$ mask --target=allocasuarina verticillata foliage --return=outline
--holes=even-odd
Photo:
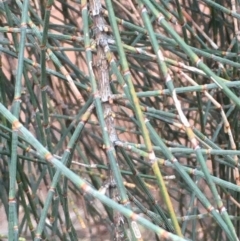
[[[237,240],[240,235],[239,123],[240,91],[239,69],[240,65],[239,50],[240,39],[239,22],[239,1],[181,0],[170,1],[160,0],[111,0],[41,1],[1,1],[0,54],[1,65],[0,74],[0,207],[1,211],[0,240],[110,240],[121,241],[160,240]]]

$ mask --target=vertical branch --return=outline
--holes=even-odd
[[[115,152],[115,143],[118,139],[117,133],[115,128],[114,113],[112,109],[112,100],[111,98],[112,94],[110,86],[110,74],[109,65],[106,54],[108,53],[110,49],[108,45],[108,36],[106,33],[107,28],[106,23],[101,13],[102,7],[100,1],[94,1],[90,1],[91,11],[93,21],[93,33],[97,48],[97,54],[93,56],[93,63],[95,75],[98,80],[97,88],[101,99],[102,104],[104,121],[107,129],[107,132],[110,143],[110,147],[108,151],[109,165],[110,163],[111,171],[109,178],[111,183],[109,187],[115,189],[115,184],[118,190],[113,190],[113,197],[117,202],[117,197],[120,196],[120,202],[126,206],[126,207],[130,208],[129,200],[125,189],[118,165]],[[141,236],[137,226],[132,224],[134,223],[127,219],[125,219],[119,212],[114,211],[114,222],[115,230],[114,234],[116,240],[125,240],[126,238],[130,240],[139,240]],[[135,229],[131,228],[135,226]],[[128,231],[129,227],[131,229]]]
[[[50,131],[50,127],[48,117],[47,97],[46,88],[47,88],[46,83],[47,85],[46,78],[47,80],[46,69],[46,50],[47,38],[49,26],[49,22],[51,11],[52,6],[54,2],[54,0],[48,0],[46,7],[46,9],[44,18],[43,33],[41,41],[41,88],[41,92],[43,111],[43,125],[45,129],[45,136],[47,136],[47,138],[44,138],[44,142],[46,142],[45,140],[47,139],[47,141],[48,148],[51,152],[51,144]]]

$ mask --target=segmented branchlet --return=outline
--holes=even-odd
[[[118,136],[115,127],[114,114],[112,108],[112,93],[110,88],[109,65],[108,61],[106,57],[106,53],[109,52],[108,39],[109,37],[107,33],[108,28],[104,19],[101,13],[102,8],[100,0],[92,0],[90,3],[91,16],[93,21],[92,31],[93,29],[93,37],[95,41],[96,45],[96,53],[93,57],[93,67],[94,73],[98,82],[98,91],[101,98],[103,109],[104,114],[104,118],[106,125],[111,144],[111,148],[115,148],[114,143],[118,140]],[[118,241],[137,240],[130,237],[132,232],[128,232],[129,228],[128,220],[122,215],[118,212],[114,211],[112,217],[114,229],[114,241]],[[109,178],[105,184],[103,185],[102,190],[108,194],[111,198],[117,202],[121,203],[121,198],[118,191],[117,186],[111,171],[109,172]]]

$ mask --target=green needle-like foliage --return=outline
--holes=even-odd
[[[72,241],[83,240],[126,241],[163,240],[182,241],[186,240],[237,241],[240,236],[240,140],[239,136],[240,78],[240,60],[239,56],[240,34],[239,15],[240,1],[186,0],[82,0],[10,1],[0,0],[0,192],[0,240],[50,240]]]

